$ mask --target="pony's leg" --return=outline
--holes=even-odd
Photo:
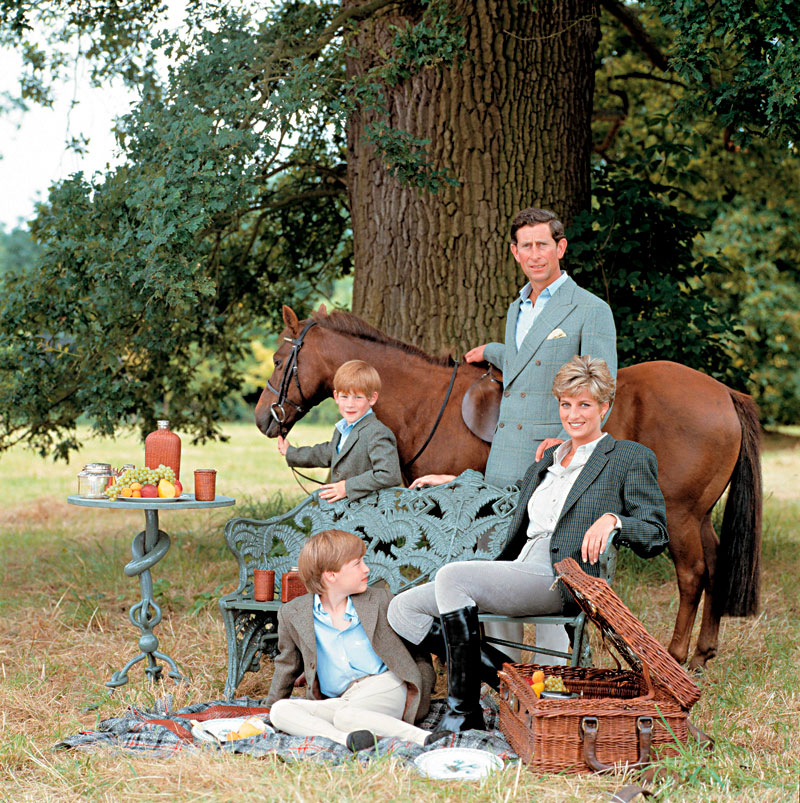
[[[701,537],[706,559],[705,588],[705,595],[701,627],[694,654],[689,665],[689,669],[702,669],[708,661],[715,657],[717,653],[720,619],[719,615],[715,614],[713,602],[714,576],[717,551],[719,547],[719,542],[714,529],[710,513],[703,520],[701,524]]]
[[[687,658],[691,633],[705,584],[706,564],[702,543],[699,523],[687,515],[677,524],[673,521],[669,521],[671,554],[675,565],[679,596],[679,607],[673,634],[668,650],[678,663],[683,663]],[[680,537],[676,537],[680,530]]]

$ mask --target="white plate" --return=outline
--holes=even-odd
[[[168,498],[154,497],[149,497],[145,498],[139,497],[128,497],[118,496],[115,501],[146,502],[150,503],[155,502],[169,502],[190,501],[188,494],[181,494],[180,496]]]
[[[238,717],[234,718],[221,718],[208,720],[192,725],[192,735],[199,739],[216,743],[218,741],[225,742],[227,735],[233,731],[237,731],[242,724],[251,717]],[[264,723],[265,730],[264,733],[275,733],[274,729],[266,723]]]
[[[441,748],[426,752],[416,758],[414,763],[422,774],[432,778],[448,780],[454,779],[469,780],[478,780],[492,772],[503,768],[503,760],[488,751],[472,748]]]

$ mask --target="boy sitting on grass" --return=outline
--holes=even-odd
[[[375,490],[402,485],[402,480],[396,442],[393,432],[378,420],[372,410],[381,388],[380,376],[374,367],[361,360],[351,360],[341,365],[334,375],[334,398],[343,417],[336,425],[336,430],[331,441],[308,447],[293,447],[282,435],[277,438],[278,451],[285,457],[289,466],[300,467],[331,467],[331,482],[321,486],[320,497],[330,502],[346,498],[356,500]]]
[[[390,627],[385,616],[392,595],[387,589],[367,587],[368,568],[363,560],[365,545],[357,535],[339,530],[327,530],[311,537],[301,551],[298,561],[299,574],[309,593],[282,605],[278,613],[279,653],[274,663],[274,673],[266,703],[271,708],[270,718],[275,728],[295,736],[325,736],[356,752],[374,745],[376,738],[395,737],[426,746],[451,734],[447,731],[431,732],[413,725],[427,714],[435,678],[429,655],[412,656],[408,645]],[[289,699],[295,679],[305,670],[307,678],[307,699]]]

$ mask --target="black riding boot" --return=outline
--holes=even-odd
[[[438,728],[458,732],[473,729],[486,730],[480,703],[480,693],[481,679],[480,675],[481,649],[477,607],[472,606],[443,614],[441,618],[445,637],[448,677],[448,710]]]
[[[481,670],[480,679],[495,690],[499,690],[499,679],[496,673],[502,669],[503,663],[511,660],[507,655],[492,645],[481,641],[481,650],[480,654]],[[436,656],[442,663],[446,663],[446,651],[441,619],[434,618],[430,630],[419,645],[423,650]]]
[[[497,673],[501,670],[504,663],[508,663],[513,661],[506,654],[492,645],[482,641],[481,644],[481,679],[495,691],[499,690],[500,681]]]
[[[418,646],[426,653],[434,654],[442,663],[446,663],[446,651],[441,619],[435,616],[430,629]]]

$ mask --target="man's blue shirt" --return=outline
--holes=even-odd
[[[534,303],[530,299],[532,289],[529,282],[520,290],[521,303],[516,324],[515,338],[517,350],[521,348],[522,342],[536,319],[557,290],[567,280],[567,273],[563,270],[558,278],[540,292]]]

